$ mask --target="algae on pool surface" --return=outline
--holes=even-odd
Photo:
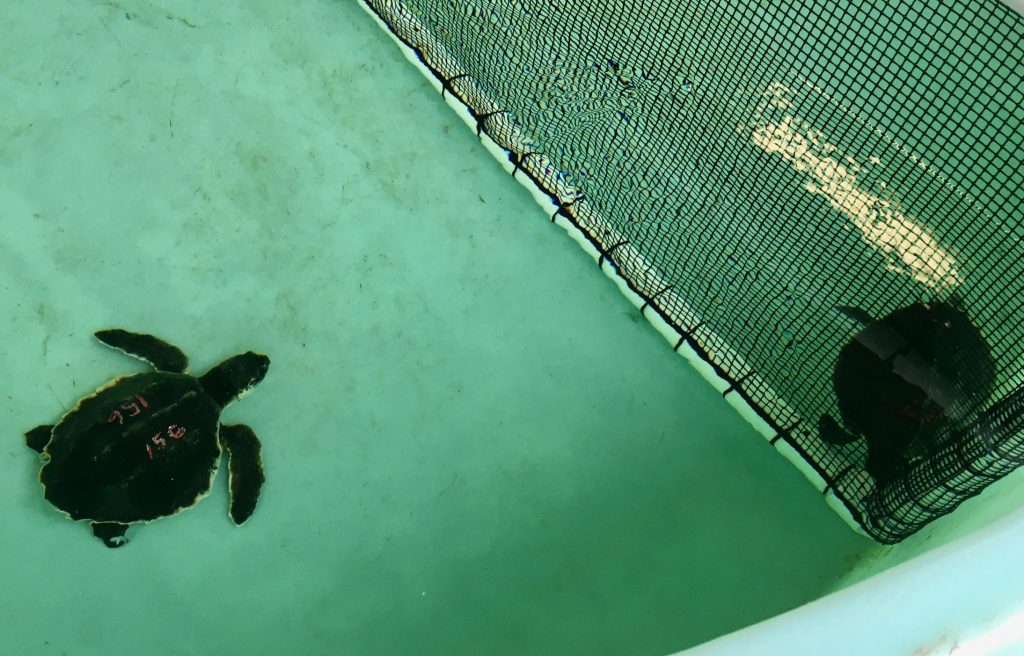
[[[644,323],[617,290],[498,165],[364,11],[352,3],[306,0],[288,5],[274,2],[7,4],[0,12],[0,195],[3,344],[5,452],[0,549],[4,575],[0,652],[85,655],[247,653],[451,654],[456,653],[665,654],[751,623],[820,596],[870,544],[850,531],[813,489]],[[240,529],[228,520],[225,476],[219,476],[210,498],[183,514],[129,532],[130,544],[112,551],[50,507],[37,480],[39,462],[21,433],[60,415],[110,378],[146,368],[88,339],[103,327],[151,333],[185,348],[199,373],[242,349],[267,353],[274,363],[258,392],[224,411],[224,423],[248,423],[261,438],[267,479],[255,515]]]

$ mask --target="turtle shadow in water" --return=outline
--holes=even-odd
[[[25,433],[28,446],[39,453],[43,464],[39,476],[47,500],[73,520],[89,520],[94,534],[111,548],[125,545],[128,526],[171,515],[192,506],[209,491],[223,449],[228,455],[229,515],[236,524],[242,524],[254,511],[264,479],[260,442],[251,429],[243,425],[221,425],[219,419],[222,409],[257,385],[266,375],[270,362],[266,355],[249,352],[233,356],[197,378],[187,373],[187,358],[179,349],[152,336],[119,330],[104,330],[94,334],[102,343],[150,363],[154,371],[116,378],[80,401],[54,425],[42,425]]]
[[[959,299],[949,301],[921,302],[900,308],[877,320],[857,308],[839,307],[835,308],[863,326],[839,352],[833,376],[836,397],[844,427],[826,413],[819,421],[819,435],[824,441],[838,445],[851,443],[863,435],[868,447],[866,469],[880,486],[897,478],[912,458],[930,451],[950,422],[962,422],[988,400],[994,386],[996,369],[989,345],[971,321]]]

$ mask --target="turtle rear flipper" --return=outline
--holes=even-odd
[[[50,442],[53,426],[51,425],[41,425],[25,433],[26,445],[42,455],[46,445]]]
[[[124,535],[130,526],[116,522],[92,522],[91,527],[94,535],[98,538],[103,541],[108,548],[117,548],[125,545],[129,541]]]
[[[254,510],[265,479],[261,455],[261,445],[253,431],[246,425],[222,425],[220,429],[220,441],[228,456],[229,513],[232,520],[236,525],[240,525],[246,521]]]
[[[119,329],[109,329],[96,332],[95,336],[99,341],[128,355],[145,361],[159,371],[175,373],[184,373],[188,365],[187,356],[176,347],[167,343],[152,335],[134,333]]]

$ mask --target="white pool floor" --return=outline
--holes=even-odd
[[[0,12],[0,180],[3,389],[0,401],[6,436],[0,490],[4,530],[0,532],[0,653],[86,655],[133,654],[666,654],[754,622],[819,596],[872,544],[852,532],[793,467],[778,455],[649,327],[596,266],[498,165],[386,36],[353,1],[230,1],[221,3],[87,2],[6,3]],[[108,378],[144,368],[90,337],[106,326],[154,333],[182,347],[198,372],[248,348],[270,354],[271,374],[253,393],[225,411],[225,421],[248,423],[262,439],[268,480],[255,516],[241,529],[228,522],[223,475],[208,498],[182,515],[131,530],[127,547],[109,551],[82,525],[65,520],[41,497],[37,456],[23,445],[22,431],[54,420]]]

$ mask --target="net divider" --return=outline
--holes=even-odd
[[[502,166],[517,178],[542,208],[558,207],[551,221],[563,228],[598,264],[646,319],[702,377],[724,396],[727,403],[792,464],[824,495],[826,502],[853,530],[869,537],[861,511],[841,494],[843,480],[834,480],[810,458],[802,454],[796,441],[788,437],[789,432],[805,424],[801,418],[721,337],[704,325],[697,314],[630,242],[586,203],[585,198],[569,187],[548,157],[517,146],[533,142],[459,66],[458,62],[402,4],[393,0],[365,0],[359,3],[400,48],[406,58],[417,67],[471,129],[479,133],[482,143]],[[757,402],[772,413],[755,406],[741,384],[749,382],[758,394]],[[692,328],[682,332],[672,322]],[[458,89],[449,81],[457,77]]]

